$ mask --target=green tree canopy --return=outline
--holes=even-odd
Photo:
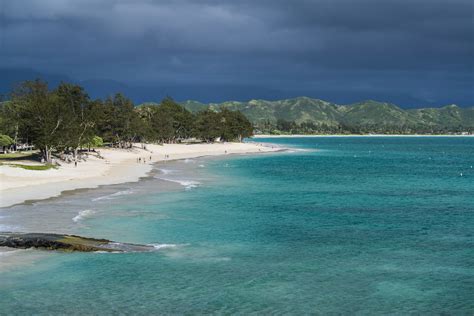
[[[102,147],[103,145],[103,139],[99,136],[96,135],[92,137],[90,141],[87,145],[94,148],[98,147]]]
[[[218,113],[211,110],[204,110],[196,114],[195,126],[194,133],[196,137],[204,141],[208,142],[212,142],[216,139],[221,136],[221,115]]]
[[[159,105],[151,104],[135,107],[131,100],[119,93],[104,100],[91,100],[83,88],[75,84],[63,83],[53,90],[49,90],[46,82],[37,80],[33,81],[25,81],[12,92],[10,101],[0,103],[0,134],[5,134],[5,144],[10,141],[34,144],[42,153],[45,159],[50,163],[52,152],[72,152],[76,154],[78,149],[83,146],[99,146],[106,142],[123,147],[129,147],[133,142],[154,141],[172,143],[193,137],[209,142],[220,138],[225,141],[239,141],[252,134],[252,126],[242,113],[225,109],[216,112],[209,110],[194,114],[170,98],[165,98]]]
[[[65,147],[67,142],[68,129],[72,119],[69,107],[55,94],[50,92],[46,83],[37,79],[36,81],[27,81],[20,85],[12,94],[12,103],[16,113],[18,113],[19,124],[22,136],[30,140],[37,148],[41,150],[45,159],[50,163],[52,150]]]
[[[15,144],[14,143],[13,139],[9,136],[8,135],[0,134],[0,146],[9,146],[13,144]]]

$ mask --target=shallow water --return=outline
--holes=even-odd
[[[157,166],[150,178],[134,184],[125,184],[81,191],[50,200],[0,210],[1,224],[20,227],[24,231],[42,230],[74,233],[120,241],[155,245],[157,252],[114,254],[90,253],[51,253],[30,265],[0,271],[0,314],[64,314],[230,313],[347,314],[472,314],[474,310],[474,168],[474,138],[341,138],[304,138],[259,140],[307,150],[276,154],[227,157],[223,159],[198,159]],[[26,216],[28,221],[17,222]]]

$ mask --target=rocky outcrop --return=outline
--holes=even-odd
[[[74,235],[39,233],[18,233],[6,232],[4,233],[0,233],[0,247],[21,248],[19,249],[35,248],[49,250],[74,251],[87,252],[103,251],[108,252],[122,252],[145,251],[150,251],[155,250],[153,246],[114,242],[109,240],[83,237]]]

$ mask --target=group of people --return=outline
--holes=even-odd
[[[137,163],[146,163],[146,161],[147,161],[145,157],[138,157],[136,160]],[[165,154],[164,157],[165,161],[166,160],[170,158],[170,155],[169,154]],[[152,156],[149,156],[149,161],[153,160],[152,159]],[[226,152],[227,154],[227,151]]]
[[[143,163],[146,163],[146,158],[138,157],[137,159],[137,163],[141,163],[143,160]],[[152,156],[150,156],[149,159],[150,162],[152,160]]]

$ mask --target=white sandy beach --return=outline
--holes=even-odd
[[[146,145],[146,150],[141,149],[139,144],[135,144],[133,150],[100,148],[99,152],[103,159],[91,156],[84,162],[80,162],[76,168],[73,163],[64,163],[57,169],[41,170],[43,171],[27,170],[5,166],[0,166],[0,207],[5,207],[31,200],[44,199],[60,195],[64,191],[85,188],[92,188],[102,185],[106,185],[137,181],[148,173],[152,168],[151,164],[159,161],[192,158],[203,156],[213,156],[229,154],[238,154],[268,152],[280,150],[277,148],[273,148],[254,143],[217,143],[213,144],[198,144],[186,145],[182,144]],[[138,158],[145,159],[146,163],[137,162]]]

